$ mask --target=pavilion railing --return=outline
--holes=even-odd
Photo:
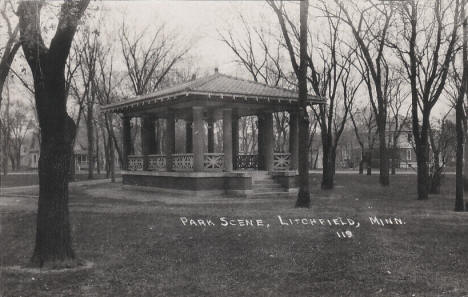
[[[189,171],[193,170],[193,157],[194,157],[193,153],[183,153],[181,154],[173,154],[171,155],[172,163],[172,169],[175,171]]]
[[[224,168],[224,154],[222,153],[204,153],[204,169],[210,171],[222,171]]]
[[[152,171],[165,171],[167,167],[166,166],[167,161],[166,155],[158,154],[154,155],[148,155],[147,158],[148,162],[147,166],[147,170]]]
[[[257,154],[253,154],[239,153],[236,158],[236,168],[239,169],[258,169],[258,156]]]
[[[289,168],[291,158],[291,154],[289,153],[274,153],[273,158],[273,170],[276,171],[288,170]]]
[[[167,156],[159,154],[161,155],[149,155],[145,156],[141,155],[128,155],[128,171],[141,171],[145,170],[154,171],[165,171],[167,167]],[[184,153],[180,154],[171,154],[172,168],[175,171],[193,171],[193,153]],[[204,170],[211,171],[222,171],[224,168],[224,153],[204,153]],[[255,170],[259,168],[259,159],[257,154],[251,154],[239,153],[236,158],[236,170],[254,169]],[[273,170],[278,171],[289,170],[291,159],[291,153],[274,153],[273,158]]]
[[[144,156],[138,155],[129,155],[128,158],[128,170],[131,171],[140,171],[144,170]]]

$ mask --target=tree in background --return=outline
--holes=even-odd
[[[322,9],[325,13],[328,26],[324,33],[325,37],[325,41],[315,43],[312,49],[315,53],[311,52],[308,56],[308,67],[310,68],[311,74],[308,79],[315,93],[319,96],[328,98],[327,105],[321,105],[312,108],[320,127],[322,142],[323,162],[322,189],[332,189],[334,186],[334,181],[336,162],[336,152],[340,138],[344,130],[348,117],[352,112],[354,99],[359,88],[363,80],[362,78],[355,79],[355,74],[352,69],[355,48],[345,48],[341,45],[346,43],[339,36],[342,20],[339,18],[332,17],[326,4],[322,3]]]
[[[462,51],[463,73],[461,81],[459,95],[456,104],[456,134],[457,138],[456,171],[456,188],[455,207],[455,211],[465,211],[464,198],[464,187],[463,168],[468,166],[468,165],[463,166],[463,150],[467,150],[467,148],[463,146],[468,129],[466,119],[465,99],[468,86],[468,22],[466,18],[466,0],[461,0],[461,19],[463,23],[463,39]],[[465,159],[465,164],[468,163],[468,159]],[[468,175],[468,172],[465,171],[465,175]],[[463,128],[463,123],[465,124]]]
[[[445,166],[449,160],[454,158],[457,152],[457,139],[456,124],[446,119],[452,109],[452,108],[438,121],[433,120],[429,132],[429,137],[432,155],[429,176],[430,180],[429,185],[429,193],[434,194],[439,194],[443,179]]]
[[[352,122],[356,138],[360,146],[361,150],[361,158],[359,166],[359,174],[363,174],[364,169],[364,165],[366,165],[367,171],[367,175],[372,175],[372,153],[374,149],[374,145],[377,137],[377,124],[376,124],[373,111],[371,110],[370,103],[365,106],[360,108],[356,108],[355,111],[350,113],[350,118]],[[366,136],[366,141],[364,141],[363,136]]]
[[[389,142],[387,147],[391,148],[391,174],[395,176],[396,172],[397,163],[399,160],[399,139],[403,131],[407,128],[410,121],[410,105],[406,105],[408,96],[404,89],[404,81],[398,73],[394,72],[392,77],[389,81],[386,94],[388,98],[389,115],[388,128],[390,133],[388,139]]]
[[[9,73],[10,71],[10,67],[18,50],[20,46],[19,38],[19,26],[17,25],[14,26],[11,21],[9,14],[14,14],[14,9],[13,4],[11,0],[4,0],[0,7],[0,11],[1,19],[3,19],[2,23],[6,24],[7,36],[7,41],[4,47],[0,48],[0,105],[1,107],[3,89]],[[0,29],[5,26],[0,25]]]
[[[427,200],[430,188],[429,169],[429,151],[430,123],[431,111],[440,98],[445,86],[451,63],[456,53],[457,32],[460,22],[460,5],[459,0],[437,0],[430,3],[431,7],[427,8],[428,3],[414,0],[398,3],[400,20],[396,25],[397,29],[388,44],[395,52],[404,70],[411,89],[411,107],[413,136],[417,161],[417,176],[418,200]]]
[[[93,179],[97,158],[96,158],[99,145],[98,138],[95,132],[95,106],[97,102],[96,97],[97,90],[96,86],[97,66],[97,61],[98,55],[102,48],[99,38],[99,31],[86,26],[80,33],[76,41],[73,45],[73,49],[76,59],[77,75],[72,75],[71,84],[71,88],[79,106],[77,126],[83,114],[86,123],[88,172],[88,179]],[[72,67],[67,67],[68,71]]]
[[[341,0],[334,0],[340,9],[334,12],[330,10],[326,11],[328,15],[342,19],[349,27],[353,36],[359,47],[358,56],[361,63],[361,73],[368,88],[369,98],[376,122],[379,139],[379,156],[380,162],[379,166],[380,170],[379,181],[382,186],[389,186],[389,175],[388,152],[386,142],[388,103],[388,99],[385,95],[385,91],[388,83],[389,71],[389,67],[387,59],[388,54],[385,50],[394,11],[392,7],[388,8],[384,5],[369,0],[365,2],[365,6],[357,2],[348,2],[345,6]]]
[[[287,80],[283,69],[282,60],[282,52],[283,46],[278,36],[273,36],[272,32],[269,31],[263,27],[254,27],[249,24],[241,14],[240,19],[242,25],[239,37],[235,37],[232,29],[225,34],[219,33],[221,41],[229,47],[236,58],[235,62],[248,72],[253,80],[274,87],[284,87],[287,83],[297,87],[297,83]],[[289,125],[289,116],[287,112],[273,112],[275,134],[274,135],[275,151],[280,152],[284,152],[289,139],[288,131]],[[256,143],[254,132],[255,126],[250,126],[252,134],[242,134],[246,137],[250,136],[248,142]],[[239,123],[244,129],[255,120],[243,118]]]
[[[124,22],[120,29],[119,36],[123,60],[125,64],[127,77],[129,81],[132,94],[137,96],[147,94],[156,91],[161,87],[170,71],[188,52],[188,45],[181,45],[176,33],[169,35],[164,24],[158,25],[155,29],[155,33],[150,37],[145,29],[139,33],[131,32]],[[151,118],[146,117],[142,119],[141,126],[150,127],[155,124]],[[163,130],[159,122],[160,121],[156,121],[156,133],[160,136]],[[161,137],[157,137],[155,142],[159,142]],[[158,143],[154,149],[157,150]]]
[[[20,41],[26,59],[31,69],[34,82],[35,100],[41,133],[39,168],[39,194],[35,248],[31,260],[32,265],[40,267],[52,265],[73,260],[75,256],[71,242],[68,203],[68,176],[72,151],[72,140],[75,134],[76,127],[74,122],[67,113],[67,96],[65,82],[65,67],[72,42],[80,20],[89,3],[89,0],[65,1],[61,6],[56,31],[48,48],[42,39],[40,12],[45,3],[41,1],[26,1],[20,2],[17,12],[19,19]]]

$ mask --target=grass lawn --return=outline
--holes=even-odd
[[[184,197],[126,190],[119,184],[107,184],[73,188],[70,204],[74,247],[78,256],[96,264],[91,270],[56,274],[40,274],[22,273],[3,270],[0,276],[0,296],[385,296],[468,296],[468,213],[456,213],[452,211],[454,204],[454,176],[446,177],[442,195],[434,195],[427,201],[416,201],[416,175],[392,177],[390,188],[378,187],[378,176],[363,176],[344,174],[336,177],[337,187],[331,191],[321,191],[318,186],[320,175],[313,175],[312,207],[308,209],[294,209],[294,199],[237,199],[217,197]],[[24,265],[32,253],[34,238],[36,199],[33,192],[1,198],[1,266]],[[284,218],[350,218],[360,223],[359,228],[345,226],[297,225],[287,226],[279,224],[278,215]],[[220,217],[260,219],[270,227],[234,226],[221,226]],[[406,224],[381,226],[371,225],[368,217],[399,218]],[[184,226],[179,218],[212,219],[216,226]],[[342,239],[336,235],[336,231],[352,231],[352,238]]]
[[[32,172],[30,173],[26,173],[18,174],[12,173],[5,176],[5,175],[0,174],[0,188],[4,188],[22,186],[39,185],[39,178],[37,172]],[[74,181],[80,181],[87,180],[88,178],[87,172],[83,172],[75,174],[75,177]],[[105,173],[97,174],[96,172],[93,179],[103,179],[107,178]]]

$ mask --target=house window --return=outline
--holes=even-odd
[[[407,137],[408,142],[412,142],[412,135],[413,134],[409,133],[408,132]]]
[[[412,150],[408,149],[406,154],[406,158],[407,160],[411,160],[411,151]]]

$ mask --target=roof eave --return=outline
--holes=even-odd
[[[149,95],[132,99],[128,101],[120,102],[107,105],[101,107],[101,112],[114,112],[123,109],[140,106],[153,103],[157,101],[163,102],[167,100],[174,99],[181,96],[198,95],[207,96],[209,99],[211,96],[225,97],[232,97],[235,101],[236,98],[241,99],[248,100],[248,98],[253,98],[257,100],[267,100],[269,103],[271,100],[282,101],[287,101],[290,103],[299,99],[297,97],[289,96],[269,96],[261,95],[259,96],[251,94],[233,93],[214,92],[198,91],[189,90],[185,91],[181,91],[167,94],[160,96],[153,96]],[[324,98],[312,95],[308,95],[308,102],[312,104],[326,104],[326,98]]]

